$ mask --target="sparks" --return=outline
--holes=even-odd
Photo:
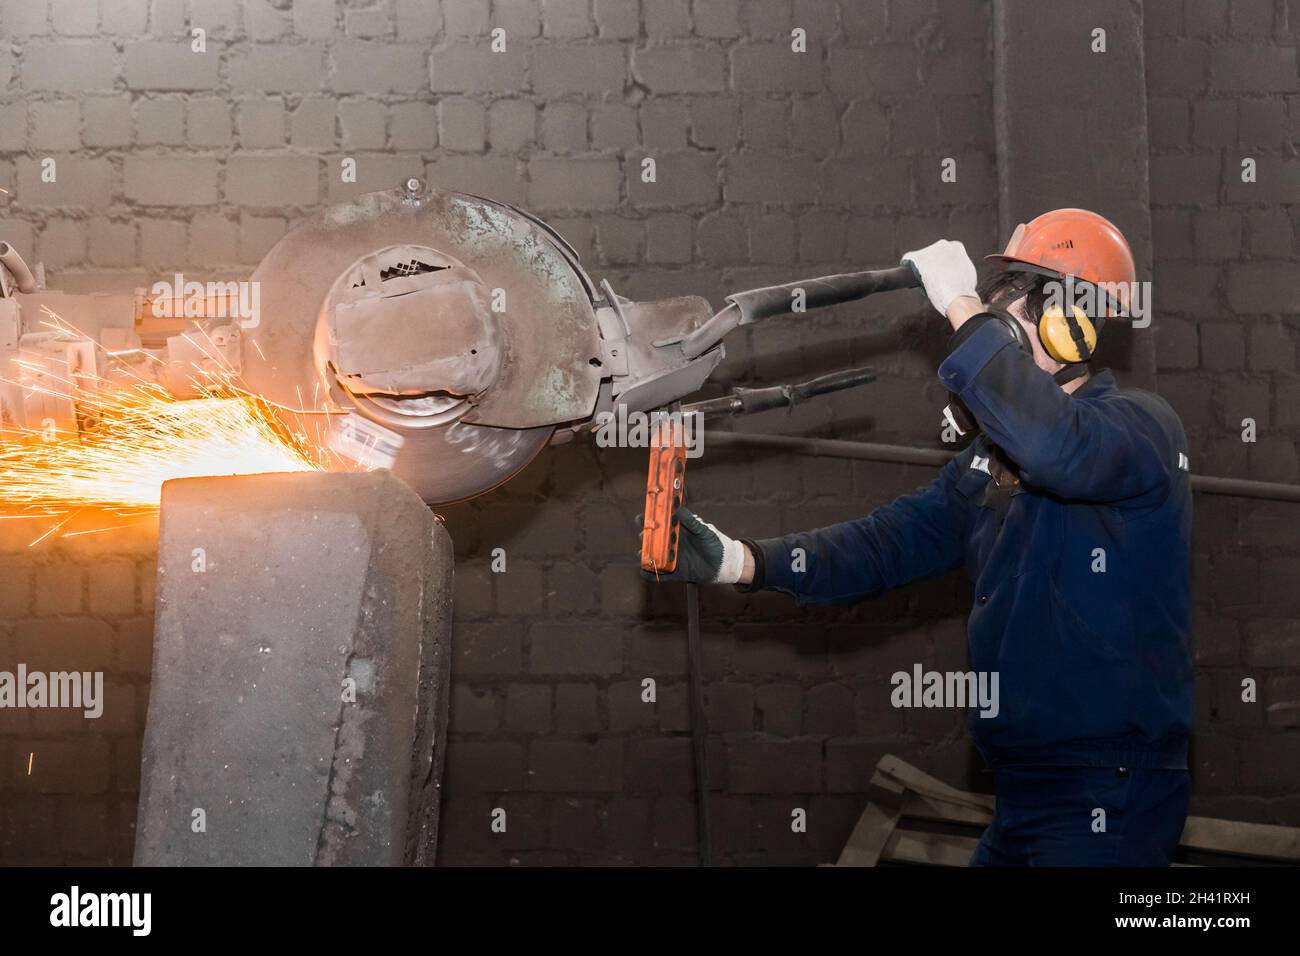
[[[82,433],[57,431],[50,435],[24,430],[15,438],[0,439],[0,504],[54,515],[85,506],[143,509],[157,508],[163,482],[175,478],[321,470],[312,452],[294,437],[285,433],[271,411],[251,396],[222,397],[212,396],[177,401],[159,386],[135,385],[115,394],[108,393],[81,404],[92,411],[91,425]]]
[[[26,388],[71,397],[77,421],[58,427],[11,429],[0,435],[0,511],[55,520],[55,524],[33,544],[58,531],[82,508],[104,509],[128,517],[157,511],[163,482],[178,478],[325,470],[323,454],[301,434],[288,432],[269,403],[241,389],[232,374],[195,367],[190,381],[199,397],[178,400],[162,385],[143,376],[111,383],[94,374],[77,373],[49,384],[26,382]]]

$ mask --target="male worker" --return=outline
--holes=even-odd
[[[974,741],[993,771],[997,810],[972,859],[972,865],[1168,865],[1181,835],[1188,800],[1187,741],[1193,710],[1191,665],[1188,646],[1190,497],[1185,435],[1175,412],[1156,394],[1118,387],[1108,369],[1090,375],[1088,361],[1104,318],[1122,316],[1135,275],[1131,251],[1114,224],[1089,211],[1062,208],[1019,226],[1002,255],[988,257],[996,272],[977,295],[975,268],[960,242],[941,241],[902,257],[916,268],[931,302],[954,330],[938,376],[950,393],[949,422],[980,434],[931,484],[857,520],[779,538],[734,540],[683,508],[678,568],[669,578],[780,590],[803,604],[851,603],[964,565],[975,589],[967,639],[973,670],[999,673],[1000,706],[990,718],[973,709],[969,723]],[[1071,288],[1094,294],[1092,315],[1060,297]]]

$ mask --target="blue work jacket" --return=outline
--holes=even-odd
[[[1101,371],[1069,395],[1017,345],[1002,324],[977,315],[953,337],[956,343],[938,371],[944,385],[963,400],[984,430],[973,443],[944,466],[935,482],[855,520],[803,533],[749,542],[757,552],[755,586],[782,591],[809,605],[849,603],[964,566],[975,590],[967,637],[972,671],[998,673],[999,705],[996,717],[971,709],[971,737],[989,765],[1107,765],[1184,769],[1193,713],[1193,685],[1189,641],[1191,496],[1185,433],[1177,416],[1163,399],[1145,390],[1118,388],[1110,371]],[[999,450],[1019,472],[1020,484],[1004,491],[992,480],[990,463]]]

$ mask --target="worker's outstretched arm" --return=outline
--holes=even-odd
[[[955,346],[939,369],[940,379],[950,391],[959,396],[987,434],[1019,468],[1023,482],[1071,500],[1099,502],[1139,501],[1168,487],[1179,467],[1179,451],[1183,446],[1178,419],[1158,397],[1144,393],[1111,391],[1098,397],[1068,394],[1022,350],[1002,324],[978,314],[954,333]]]
[[[965,494],[957,487],[959,479],[969,471],[971,454],[969,450],[950,461],[932,484],[879,508],[866,517],[810,531],[742,542],[753,554],[755,567],[749,589],[771,589],[792,595],[801,604],[821,605],[849,603],[882,594],[886,590],[920,579],[940,575],[960,565],[963,557],[969,508]]]

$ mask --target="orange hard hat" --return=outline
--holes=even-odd
[[[1127,311],[1130,288],[1136,277],[1134,262],[1130,247],[1119,229],[1107,219],[1091,211],[1075,208],[1064,208],[1050,211],[1017,226],[1002,254],[986,256],[986,260],[1000,270],[1034,272],[1060,279],[1070,276],[1094,284],[1113,294],[1115,312],[1122,314]]]

